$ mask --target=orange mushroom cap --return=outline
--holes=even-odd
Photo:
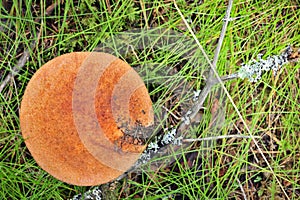
[[[97,52],[75,52],[60,56],[46,63],[34,74],[27,87],[21,104],[20,115],[20,123],[22,132],[26,145],[34,158],[41,167],[59,180],[76,185],[87,186],[96,185],[108,182],[118,177],[132,166],[145,148],[145,144],[138,144],[127,139],[126,133],[136,131],[145,131],[142,129],[153,125],[154,119],[151,100],[142,79],[127,63],[109,54]]]

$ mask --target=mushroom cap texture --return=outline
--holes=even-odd
[[[89,186],[102,184],[113,180],[122,174],[134,164],[146,146],[126,139],[126,131],[135,131],[141,127],[148,127],[154,124],[154,118],[151,99],[141,78],[127,63],[109,54],[97,52],[74,52],[57,57],[43,65],[34,75],[27,86],[21,105],[20,114],[20,122],[22,133],[27,147],[38,164],[46,171],[58,179],[73,185]]]

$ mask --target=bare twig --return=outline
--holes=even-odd
[[[209,78],[212,78],[214,74],[214,70],[216,70],[216,65],[218,61],[219,56],[222,46],[222,45],[225,35],[229,21],[230,17],[231,10],[232,8],[233,0],[229,0],[229,1],[226,12],[224,19],[224,24],[223,24],[219,40],[217,46],[216,50],[215,51],[214,57],[212,65],[213,65],[211,69],[209,74]]]
[[[239,179],[237,177],[237,181],[242,192],[244,200],[247,200],[247,197],[244,189]]]
[[[216,70],[216,65],[219,55],[224,38],[228,23],[228,19],[230,18],[230,14],[232,7],[232,0],[230,0],[227,9],[222,30],[214,58],[213,63],[211,63],[205,51],[196,36],[177,5],[175,0],[172,1],[174,1],[174,5],[181,17],[198,46],[201,51],[209,64],[211,68],[210,69],[209,75],[205,86],[202,90],[200,94],[197,103],[196,101],[193,107],[189,110],[188,115],[185,115],[185,118],[192,119],[195,117],[203,105],[204,101],[214,85],[218,83],[222,84],[224,90],[226,90],[221,78],[219,76]],[[178,131],[181,132],[188,129],[189,124],[185,123],[181,123],[179,126]],[[238,77],[235,75],[231,75],[224,78],[222,79],[226,80],[228,80]],[[227,90],[227,96],[231,97],[230,96]],[[218,78],[216,79],[214,78],[214,74]]]
[[[29,58],[29,51],[27,48],[23,53],[23,54],[19,60],[16,66],[14,67],[13,68],[9,74],[5,77],[0,86],[0,93],[1,93],[11,79],[22,69]],[[33,47],[35,46],[35,42],[32,42],[34,43],[30,46]]]
[[[234,73],[229,75],[225,75],[221,77],[220,77],[222,81],[223,82],[224,82],[238,78],[239,78],[238,74],[236,73]]]
[[[231,11],[232,7],[232,1],[229,1],[224,19],[224,21],[220,35],[216,49],[214,55],[212,66],[209,72],[207,84],[211,84],[213,85],[219,82],[215,82],[211,80],[216,80],[215,77],[215,75],[217,71],[217,63],[219,59],[219,55],[222,47],[223,42],[229,21]],[[211,96],[214,96],[219,102],[220,104],[220,101],[224,100],[224,99],[221,94],[223,94],[222,89],[218,87],[217,91],[212,91],[212,92]],[[207,142],[203,143],[204,147],[212,146],[213,145],[213,141],[209,140]],[[222,115],[218,114],[218,116],[214,116],[220,120],[220,119]],[[212,131],[209,136],[212,136],[214,132],[215,131]],[[220,114],[222,108],[220,108],[219,111]],[[225,120],[225,116],[223,116],[223,120]],[[219,94],[221,95],[217,95],[217,93]],[[221,78],[220,78],[221,80],[223,79]]]
[[[213,63],[211,63],[211,62],[202,46],[196,36],[177,5],[175,0],[172,1],[174,1],[174,5],[181,17],[198,46],[210,66],[210,70],[208,78],[205,86],[202,90],[199,96],[198,100],[190,110],[188,115],[185,116],[185,118],[192,119],[195,117],[203,105],[204,101],[214,85],[218,84],[216,83],[221,83],[223,89],[227,91],[227,96],[230,97],[230,96],[216,70],[216,65],[221,47],[223,42],[228,23],[228,19],[230,18],[230,14],[232,6],[232,0],[230,0],[227,9],[222,30],[216,51]],[[183,123],[181,124],[180,124],[178,129],[180,133],[181,132],[188,129],[187,125],[189,125],[190,124]],[[236,78],[235,74],[234,75],[228,76],[223,80]],[[216,78],[213,78],[215,74]]]
[[[248,139],[257,138],[262,138],[258,136],[252,136],[254,137],[243,135],[224,135],[222,136],[216,136],[203,138],[189,139],[183,139],[183,142],[189,142],[204,141],[215,140],[222,139],[237,138],[244,138]]]

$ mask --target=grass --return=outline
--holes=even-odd
[[[241,199],[245,196],[249,199],[285,199],[275,175],[279,180],[290,199],[300,199],[300,116],[300,73],[299,64],[288,64],[275,77],[270,73],[266,73],[258,83],[251,83],[246,80],[235,80],[224,83],[227,89],[254,136],[260,136],[259,146],[273,169],[273,175],[251,139],[236,138],[217,140],[211,148],[198,141],[190,148],[185,150],[185,154],[181,160],[177,160],[173,165],[160,168],[154,171],[144,169],[141,175],[132,174],[128,179],[115,183],[117,187],[106,190],[111,199],[115,198],[144,199]],[[37,69],[52,58],[72,51],[91,51],[98,46],[100,41],[107,40],[116,34],[136,28],[148,27],[170,28],[185,35],[191,36],[171,1],[136,1],[124,0],[108,4],[104,1],[66,1],[56,7],[50,15],[46,15],[46,9],[49,5],[47,1],[27,1],[23,3],[12,1],[3,7],[6,1],[0,5],[0,83],[10,73],[12,68],[17,64],[25,49],[29,49],[30,57],[23,68],[5,88],[0,95],[0,199],[67,199],[76,194],[86,192],[90,187],[72,186],[57,180],[38,167],[23,142],[19,125],[19,108],[26,85]],[[300,33],[299,21],[300,11],[297,1],[257,1],[235,0],[231,14],[233,20],[229,23],[217,66],[220,76],[238,71],[241,63],[247,63],[261,52],[265,56],[278,54],[289,44],[299,49]],[[194,43],[187,48],[179,48],[164,44],[154,50],[142,44],[142,49],[135,49],[127,54],[120,56],[134,67],[145,66],[144,79],[147,84],[157,112],[164,112],[162,105],[169,109],[174,115],[180,118],[182,113],[179,109],[188,107],[187,97],[192,89],[200,89],[204,86],[202,76],[209,67]],[[207,1],[203,3],[178,1],[178,5],[211,60],[220,34],[226,9],[225,1]],[[230,102],[226,100],[224,109],[217,115],[222,123],[218,126],[213,126],[210,122],[214,116],[210,109],[216,97],[212,95],[207,100],[201,123],[190,131],[190,137],[209,137],[213,135],[248,134]],[[167,126],[176,124],[178,120],[171,115],[160,121]],[[185,83],[185,93],[180,94],[175,92],[175,88],[182,88],[181,82]],[[182,59],[185,50],[189,52],[195,49],[196,53]],[[117,46],[111,46],[114,51]],[[32,48],[33,41],[37,42]]]

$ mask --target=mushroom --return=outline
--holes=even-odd
[[[20,122],[22,133],[25,143],[36,162],[46,171],[58,179],[73,185],[90,186],[102,184],[113,180],[128,170],[136,161],[145,148],[145,144],[137,141],[133,133],[140,131],[146,131],[154,122],[154,116],[152,108],[152,103],[144,83],[137,73],[125,62],[112,55],[98,52],[74,52],[57,57],[43,65],[33,76],[26,88],[21,105],[20,114]]]

